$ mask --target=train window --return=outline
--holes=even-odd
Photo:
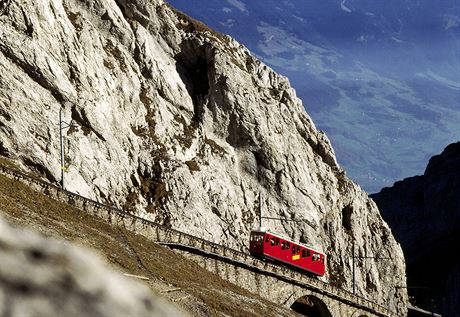
[[[279,246],[280,244],[280,242],[279,238],[276,238],[275,242],[276,240],[276,245]]]
[[[288,242],[286,242],[286,249],[290,249],[290,243]]]
[[[265,242],[269,242],[269,236],[267,234]]]
[[[313,254],[312,257],[312,261],[314,262],[318,261],[319,257],[319,255],[317,254]]]
[[[271,238],[270,241],[271,246],[274,246],[275,244],[275,238]]]
[[[307,250],[307,257],[310,257],[311,255],[311,251],[309,250]]]
[[[321,262],[324,263],[324,256],[321,257]]]
[[[281,249],[284,250],[286,249],[286,245],[284,241],[282,241],[281,244]]]
[[[307,257],[307,250],[303,249],[305,250],[302,250],[302,257]]]

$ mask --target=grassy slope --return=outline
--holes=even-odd
[[[0,175],[0,215],[12,225],[31,228],[49,236],[70,241],[96,249],[116,269],[123,272],[147,277],[150,279],[147,283],[154,293],[162,295],[175,302],[193,316],[295,316],[293,312],[275,305],[249,292],[223,280],[216,275],[204,270],[195,263],[168,249],[155,244],[143,237],[121,228],[112,227],[100,220],[68,205],[53,200],[44,195],[33,190],[23,184]],[[181,290],[170,292],[161,292],[177,288]]]

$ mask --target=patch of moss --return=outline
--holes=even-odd
[[[139,93],[139,98],[141,102],[145,105],[147,109],[149,109],[152,102],[151,98],[147,95],[147,88],[146,90],[144,86],[142,86]]]
[[[106,44],[105,43],[104,49],[107,55],[113,56],[117,61],[119,63],[120,69],[126,69],[127,65],[126,66],[125,60],[123,54],[120,49],[116,46],[109,40]]]
[[[137,192],[133,191],[129,193],[123,206],[124,211],[125,210],[132,211],[136,205],[138,201],[138,196]]]
[[[132,132],[136,135],[140,137],[142,137],[148,135],[148,129],[144,127],[140,127],[136,126],[135,127],[131,127]]]
[[[164,202],[164,200],[168,197],[169,193],[166,189],[166,185],[162,179],[160,168],[152,175],[147,175],[139,174],[140,182],[139,189],[142,196],[146,199],[148,203],[153,205],[152,210],[160,209],[159,208]]]
[[[248,72],[253,72],[255,68],[254,58],[248,54],[247,56],[246,54],[246,68]]]
[[[161,181],[157,181],[152,183],[153,184],[154,192],[154,200],[156,204],[160,204],[162,201],[162,199],[168,196],[168,192],[167,192],[165,183]]]
[[[64,10],[69,20],[74,27],[77,32],[80,32],[83,28],[82,20],[81,18],[81,14],[78,12],[72,12],[64,3]]]
[[[221,155],[228,154],[226,150],[221,146],[214,141],[214,140],[207,138],[205,138],[205,143],[210,146],[211,150],[213,154],[217,154]]]
[[[183,117],[179,115],[177,115],[174,117],[177,122],[183,126],[183,133],[179,135],[175,135],[175,137],[184,148],[189,148],[192,146],[194,138],[195,132],[197,131],[199,124],[197,121],[192,120],[190,124],[188,125]]]
[[[115,67],[112,62],[106,59],[104,59],[103,63],[105,67],[111,70],[113,70]]]
[[[191,173],[192,172],[200,171],[200,168],[198,164],[195,160],[189,160],[191,161],[186,161],[185,163],[188,167]]]

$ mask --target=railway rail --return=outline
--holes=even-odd
[[[9,167],[0,164],[0,173],[11,179],[17,180],[46,195],[61,202],[66,203],[81,210],[104,220],[113,225],[117,225],[142,235],[154,242],[163,245],[208,257],[216,258],[222,261],[236,265],[261,274],[269,275],[293,284],[298,285],[352,306],[368,311],[379,316],[397,316],[396,313],[377,303],[363,297],[354,294],[341,288],[335,287],[327,283],[305,275],[286,267],[273,264],[254,257],[249,254],[173,229],[140,217],[125,210],[104,204],[69,191],[50,183]]]

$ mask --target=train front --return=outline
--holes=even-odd
[[[263,252],[264,247],[263,242],[264,244],[265,231],[261,230],[252,230],[250,234],[250,253],[257,256],[262,256],[264,251]]]

